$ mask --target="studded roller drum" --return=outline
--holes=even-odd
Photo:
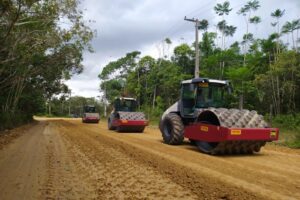
[[[118,111],[119,119],[124,120],[130,120],[134,121],[134,120],[138,121],[142,121],[146,120],[146,117],[144,113],[142,112],[126,112]],[[142,133],[144,131],[145,127],[146,126],[120,126],[115,129],[119,132],[138,132]]]
[[[259,115],[256,111],[251,111],[243,109],[243,110],[236,109],[216,108],[210,108],[206,109],[199,110],[199,113],[197,121],[199,122],[221,126],[229,128],[267,128],[268,124],[264,121],[263,116]],[[195,141],[198,148],[203,152],[211,154],[250,154],[254,152],[259,152],[261,147],[265,145],[266,141],[235,141],[215,142],[211,142]]]
[[[118,112],[119,115],[121,120],[123,119],[126,120],[146,120],[145,114],[142,112]]]

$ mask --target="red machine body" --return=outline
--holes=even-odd
[[[148,120],[132,120],[120,119],[116,119],[114,120],[113,121],[113,126],[117,126],[115,127],[120,126],[148,126],[149,122]]]
[[[189,139],[208,142],[213,142],[236,141],[249,141],[253,140],[258,141],[266,141],[270,142],[273,141],[278,140],[279,130],[278,128],[236,128],[230,127],[230,128],[201,123],[195,123],[185,127],[184,132],[184,136]]]

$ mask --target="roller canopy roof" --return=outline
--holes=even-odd
[[[115,99],[120,99],[120,100],[124,99],[125,100],[132,100],[136,101],[136,99],[135,98],[123,97],[119,97]]]
[[[181,82],[181,84],[185,84],[196,83],[203,82],[214,83],[228,85],[229,83],[229,81],[227,80],[218,80],[214,79],[202,78],[194,78],[196,79],[185,80]]]

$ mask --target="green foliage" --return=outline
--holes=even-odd
[[[70,97],[62,96],[60,97],[55,97],[51,98],[51,100],[47,102],[46,109],[46,113],[43,109],[43,112],[39,113],[40,116],[55,117],[81,117],[83,113],[83,107],[87,105],[95,106],[96,107],[96,111],[103,114],[104,108],[103,102],[98,102],[100,101],[94,98],[87,98],[79,96]]]
[[[112,79],[101,83],[101,89],[105,92],[106,96],[106,97],[110,102],[114,102],[113,101],[116,97],[121,96],[124,83],[119,79]]]
[[[93,36],[93,32],[84,24],[81,11],[77,8],[79,1],[75,0],[62,1],[57,0],[51,1],[1,1],[0,4],[1,11],[0,16],[0,78],[0,116],[7,116],[1,119],[0,124],[4,124],[3,127],[11,127],[9,123],[25,122],[32,119],[32,115],[44,109],[45,102],[50,100],[53,96],[62,92],[68,92],[68,88],[64,85],[62,80],[68,79],[74,74],[82,72],[83,66],[81,65],[83,49],[92,50],[89,42]],[[68,29],[60,24],[68,22]]]
[[[261,18],[258,16],[253,16],[255,17],[251,17],[249,20],[250,23],[257,24],[261,22]]]
[[[229,1],[226,1],[222,4],[218,3],[214,8],[215,11],[219,16],[228,15],[229,13],[232,9],[228,7],[230,7],[230,5]]]
[[[183,72],[187,74],[193,74],[194,72],[194,52],[189,45],[185,44],[182,44],[176,47],[175,46],[173,60],[177,65],[182,67]]]
[[[274,64],[272,64],[270,69],[264,74],[257,75],[255,81],[257,88],[263,92],[263,100],[274,106],[274,110],[275,114],[288,113],[293,113],[299,110],[299,104],[296,104],[296,99],[299,98],[299,87],[300,73],[299,75],[300,67],[300,54],[293,51],[288,51],[283,53],[278,56],[278,61]]]
[[[280,134],[281,140],[283,140],[285,145],[286,145],[293,148],[300,148],[300,113],[292,115],[293,114],[285,115],[279,115],[273,118],[272,120],[272,124],[275,126],[280,128]]]
[[[199,25],[198,29],[201,30],[207,31],[206,30],[208,29],[209,23],[207,20],[203,19],[204,20],[199,21]]]
[[[123,75],[127,73],[128,70],[130,70],[135,67],[135,60],[140,54],[141,53],[137,51],[133,51],[135,52],[127,53],[125,57],[121,58],[116,61],[111,62],[103,68],[103,69],[100,75],[99,73],[99,78],[102,79],[109,79],[109,75],[113,74],[114,72],[119,71],[119,77],[123,77]]]

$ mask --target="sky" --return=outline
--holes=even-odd
[[[70,80],[66,81],[66,83],[72,91],[72,96],[78,95],[88,97],[94,97],[101,96],[99,89],[100,82],[98,75],[106,64],[121,57],[125,56],[125,54],[136,50],[142,52],[142,56],[149,55],[156,58],[160,56],[159,50],[159,46],[165,38],[171,38],[172,44],[169,50],[170,54],[175,46],[181,43],[192,44],[195,38],[194,33],[194,24],[183,20],[186,15],[189,18],[208,19],[210,26],[209,31],[215,31],[216,29],[214,25],[222,19],[214,13],[213,7],[218,3],[223,3],[225,0],[170,0],[166,1],[158,0],[82,0],[80,7],[84,14],[84,19],[91,28],[97,32],[96,36],[91,42],[95,52],[94,53],[84,52],[83,60],[84,70],[82,74],[73,76]],[[258,38],[266,38],[270,33],[274,32],[274,28],[269,24],[275,20],[269,14],[277,9],[285,9],[285,14],[281,20],[282,25],[285,22],[300,18],[300,0],[260,0],[261,8],[254,14],[262,18],[262,23],[257,26],[251,26],[250,31]],[[243,17],[236,14],[238,11],[248,0],[229,0],[232,10],[230,14],[225,18],[229,25],[233,25],[238,27],[234,37],[227,41],[227,45],[234,41],[241,40],[246,28],[245,22]],[[199,35],[201,40],[201,32]]]

